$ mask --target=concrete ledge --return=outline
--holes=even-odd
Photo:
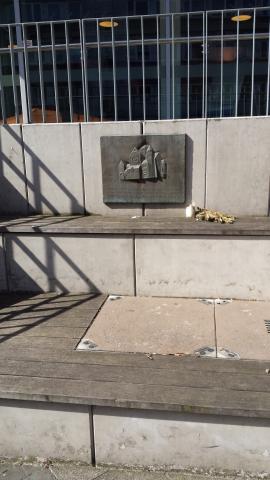
[[[96,459],[98,464],[107,464],[137,466],[161,466],[179,469],[192,467],[196,468],[237,470],[270,473],[270,464],[269,460],[270,452],[270,420],[224,417],[190,414],[179,414],[121,409],[103,408],[94,408],[95,443]]]
[[[8,235],[6,239],[6,259],[10,291],[41,291],[45,292],[52,291],[69,291],[74,293],[97,292],[134,295],[133,240],[125,236],[111,237],[86,235],[73,237],[66,235]]]
[[[270,267],[268,259],[270,255],[270,237],[220,237],[216,238],[199,236],[170,236],[137,236],[136,241],[136,256],[137,294],[144,296],[162,296],[228,298],[255,300],[270,300],[270,287],[269,283]]]
[[[33,457],[54,458],[64,460],[73,460],[91,463],[91,452],[89,422],[89,412],[88,407],[74,405],[56,404],[8,400],[0,400],[0,448],[1,456],[10,458],[21,457]]]

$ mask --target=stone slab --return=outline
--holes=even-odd
[[[122,409],[104,408],[97,407],[94,411],[94,418],[96,458],[98,464],[106,463],[139,466],[159,466],[177,468],[210,468],[226,470],[238,470],[270,473],[269,451],[270,433],[270,420],[254,419],[190,414],[176,414]]]
[[[97,350],[104,350],[124,352],[137,352],[167,354],[175,354],[179,353],[192,354],[196,350],[206,345],[215,346],[214,317],[213,305],[206,305],[196,300],[167,298],[123,297],[116,300],[107,300],[83,338],[81,343],[87,340],[95,343]]]
[[[3,245],[3,237],[4,236],[0,235],[0,291],[6,291],[7,289],[7,284],[6,269],[4,252]]]
[[[85,123],[81,125],[82,144],[85,186],[85,192],[86,212],[103,215],[124,215],[137,216],[142,214],[142,210],[141,205],[114,204],[106,205],[103,201],[102,178],[101,152],[100,145],[100,140],[101,136],[116,135],[139,135],[141,132],[141,122],[107,122],[103,123]]]
[[[185,157],[186,143],[185,135],[152,135],[124,136],[107,136],[101,137],[102,180],[103,186],[103,197],[104,203],[146,203],[150,201],[153,203],[165,203],[167,204],[184,203],[186,186],[185,181],[186,161]],[[137,157],[142,156],[146,164],[144,166],[152,169],[152,163],[154,155],[158,155],[160,159],[160,163],[165,161],[166,169],[166,175],[162,179],[161,171],[157,173],[158,177],[155,179],[147,179],[131,180],[120,178],[120,162],[125,163],[134,162],[142,162],[143,160],[138,158],[129,160],[134,148]],[[146,161],[147,154],[141,153],[145,146],[151,150],[152,157]],[[143,164],[139,164],[130,166],[129,168],[135,170],[143,171]],[[159,169],[158,160],[156,166],[157,172]],[[121,173],[124,177],[125,172]]]
[[[269,133],[270,127],[270,118],[260,118],[215,119],[208,120],[207,167],[207,182],[206,207],[223,211],[237,215],[269,215],[269,188],[270,165],[269,161],[270,139]]]
[[[145,215],[156,216],[180,216],[178,215],[186,216],[186,207],[193,202],[197,205],[203,207],[205,202],[205,187],[206,155],[206,120],[200,119],[190,120],[178,120],[148,121],[144,122],[143,134],[186,134],[187,139],[186,148],[186,197],[185,208],[181,204],[173,206],[163,205],[146,204],[145,209]]]
[[[23,125],[23,139],[25,155],[27,182],[28,193],[30,208],[30,213],[77,214],[84,213],[83,177],[82,166],[82,160],[80,138],[80,126],[77,124],[34,124],[32,125]]]
[[[32,457],[55,458],[63,460],[73,460],[91,463],[91,453],[89,423],[89,415],[88,408],[83,406],[46,403],[8,400],[0,400],[0,420],[1,424],[0,435],[0,446],[1,456],[14,458],[19,457]]]
[[[130,295],[134,294],[133,261],[133,240],[128,236],[115,236],[111,237],[99,235],[70,236],[66,235],[57,236],[41,235],[7,235],[6,239],[7,255],[7,265],[11,291],[63,291],[77,293],[90,292],[113,293]]]
[[[224,347],[239,354],[242,359],[270,360],[270,333],[267,332],[266,321],[270,322],[270,302],[265,302],[239,301],[224,305],[216,305],[216,321],[217,343],[219,348]]]
[[[204,236],[157,236],[136,236],[136,258],[137,294],[143,296],[164,296],[228,298],[254,300],[270,300],[270,287],[269,283],[270,269],[269,259],[270,253],[270,237],[264,237],[237,237],[215,238]]]
[[[14,214],[26,215],[28,211],[28,208],[26,192],[26,183],[24,162],[22,145],[21,128],[19,125],[2,125],[0,128],[0,190],[0,214],[3,215],[16,215]]]

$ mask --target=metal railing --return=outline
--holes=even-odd
[[[60,122],[89,121],[197,118],[250,115],[269,115],[270,65],[270,6],[252,9],[226,10],[107,18],[20,23],[0,25],[0,111],[2,123]]]

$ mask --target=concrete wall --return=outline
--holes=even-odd
[[[22,457],[57,458],[63,460],[73,460],[91,463],[91,451],[89,427],[89,416],[88,407],[73,405],[56,404],[22,401],[8,400],[0,400],[0,451],[1,457],[12,457],[10,458]]]
[[[97,464],[116,464],[140,466],[160,466],[176,468],[210,468],[270,473],[270,464],[269,460],[270,424],[269,420],[186,414],[105,408],[94,408],[95,446]]]
[[[90,407],[82,405],[2,399],[0,403],[0,447],[1,457],[20,458],[34,457],[85,462],[90,464],[95,453],[97,465],[104,464],[183,469],[226,470],[236,474],[236,471],[249,472],[261,478],[270,473],[270,420],[266,419],[177,413],[104,407]]]
[[[126,236],[106,236],[94,235],[90,236],[46,235],[6,235],[6,262],[9,281],[9,290],[14,291],[68,291],[76,293],[89,292],[99,292],[129,295],[134,295],[133,239]]]
[[[78,124],[38,124],[19,126],[0,126],[0,214],[54,213],[73,214],[85,212],[106,215],[142,215],[143,205],[104,205],[103,200],[101,170],[100,139],[101,135],[136,135],[142,133],[156,134],[187,133],[187,194],[185,204],[172,206],[150,204],[144,206],[146,215],[184,215],[186,206],[193,201],[199,206],[223,210],[240,215],[268,215],[269,205],[270,164],[269,160],[270,142],[270,118],[264,117],[245,118],[173,120],[136,122],[121,122]]]
[[[36,233],[32,234],[19,234],[3,233],[4,244],[0,245],[0,291],[42,291],[99,292],[112,294],[127,295],[175,297],[215,297],[254,300],[270,300],[270,266],[269,262],[270,252],[270,237],[210,237],[139,235],[69,235],[63,234],[49,235]]]

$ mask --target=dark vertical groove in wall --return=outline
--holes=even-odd
[[[218,346],[217,337],[217,333],[216,316],[216,302],[214,299],[214,331],[215,341],[216,357],[217,359],[217,352]]]
[[[137,296],[137,280],[136,263],[136,237],[134,234],[133,239],[133,270],[134,288],[134,296]]]
[[[2,234],[2,238],[3,252],[4,261],[5,275],[7,290],[9,292],[11,291],[10,288],[9,278],[8,271],[7,252],[6,245],[6,235],[4,234]]]
[[[206,119],[206,136],[205,153],[205,172],[204,189],[205,187],[204,196],[204,208],[206,208],[207,198],[207,169],[208,151],[208,119]]]
[[[23,166],[25,182],[25,192],[27,204],[27,211],[28,215],[30,211],[29,199],[28,190],[27,176],[26,171],[26,167],[25,152],[24,145],[23,130],[22,125],[20,125],[21,143],[22,152],[23,162]]]
[[[140,133],[143,135],[145,131],[145,122],[141,122],[140,127]]]
[[[96,466],[96,461],[95,442],[94,421],[93,416],[93,412],[94,408],[93,406],[89,406],[89,424],[90,438],[91,456],[91,462],[92,466]]]
[[[83,196],[83,200],[84,214],[86,214],[86,203],[85,188],[85,184],[84,167],[83,154],[82,139],[82,135],[81,122],[79,125],[80,149],[81,162],[82,174],[82,184]]]

